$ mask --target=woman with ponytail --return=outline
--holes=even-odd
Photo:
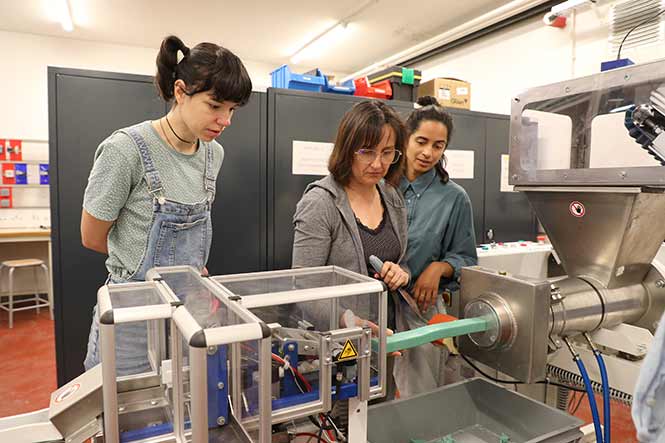
[[[453,132],[453,119],[438,103],[434,97],[420,97],[418,101],[419,108],[412,112],[406,122],[408,136],[404,173],[399,186],[405,199],[408,217],[408,244],[405,262],[412,274],[409,291],[421,309],[421,316],[414,315],[408,308],[404,310],[406,324],[398,325],[398,331],[421,326],[437,313],[446,313],[442,297],[444,293],[456,295],[461,267],[477,265],[476,244],[470,199],[464,189],[451,180],[445,168],[445,153]],[[405,352],[404,358],[398,360],[395,377],[402,396],[407,396],[433,389],[444,383],[444,371],[448,353],[446,348],[425,345]]]
[[[157,69],[155,84],[160,96],[172,106],[166,115],[156,120],[143,122],[116,131],[98,146],[84,197],[81,224],[82,243],[85,247],[107,255],[108,284],[143,281],[149,269],[156,266],[189,265],[204,272],[210,248],[212,232],[210,210],[215,196],[216,180],[224,158],[224,149],[215,139],[230,125],[234,111],[248,102],[253,86],[242,61],[230,51],[213,43],[201,43],[190,49],[178,37],[170,36],[163,40],[156,61]],[[127,324],[116,327],[117,368],[120,375],[134,374],[151,370],[147,357],[147,337],[145,325]],[[98,318],[95,306],[84,368],[89,369],[99,363]]]

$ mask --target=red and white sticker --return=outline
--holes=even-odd
[[[74,384],[65,389],[57,395],[54,401],[55,403],[59,403],[63,401],[72,395],[79,390],[81,386],[78,382]]]
[[[579,218],[584,217],[586,212],[585,206],[582,203],[578,201],[572,201],[569,206],[569,210],[572,215]]]

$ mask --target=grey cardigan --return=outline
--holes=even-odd
[[[368,276],[368,271],[358,227],[345,190],[330,174],[329,175],[308,185],[296,209],[293,220],[295,228],[292,261],[293,267],[301,267],[335,265]],[[406,252],[407,242],[407,213],[403,198],[400,192],[392,186],[381,182],[378,187],[400,244],[401,251],[398,263],[408,272],[406,266],[401,263]]]

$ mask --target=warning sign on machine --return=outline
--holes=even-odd
[[[343,348],[341,353],[337,356],[337,361],[342,361],[354,359],[358,357],[358,353],[356,349],[351,340],[347,340]]]

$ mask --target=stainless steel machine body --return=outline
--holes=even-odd
[[[562,339],[590,332],[610,357],[638,360],[646,353],[648,337],[635,331],[640,328],[653,332],[665,307],[665,268],[654,259],[665,238],[665,169],[659,156],[658,136],[665,130],[665,119],[660,98],[665,82],[665,61],[635,66],[530,90],[513,99],[511,120],[510,181],[518,191],[525,192],[552,245],[567,276],[536,281],[522,277],[476,267],[463,269],[461,279],[461,307],[467,317],[483,311],[497,322],[497,330],[460,338],[461,352],[525,383],[543,380],[548,372],[548,364],[562,359],[557,352],[562,346]],[[624,345],[617,337],[640,337],[639,346]],[[646,123],[635,115],[641,108],[650,120]],[[638,328],[611,334],[623,325],[632,325]],[[623,386],[628,397],[633,390]]]

